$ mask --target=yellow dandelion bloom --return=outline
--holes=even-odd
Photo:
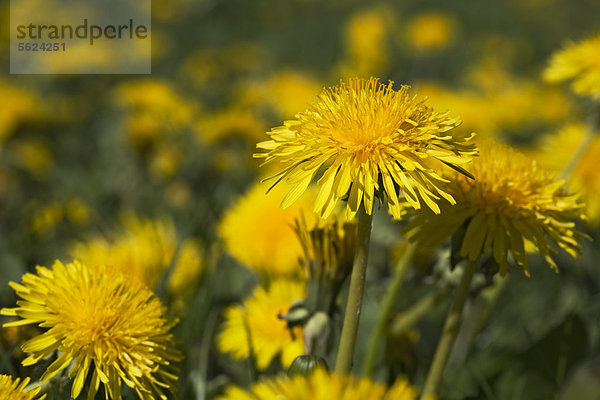
[[[350,376],[341,376],[329,373],[322,369],[316,369],[310,376],[297,375],[291,378],[286,376],[280,376],[259,382],[254,384],[248,393],[236,387],[229,387],[224,396],[217,398],[221,400],[329,400],[333,399],[340,400],[416,400],[418,391],[404,378],[400,378],[389,388],[365,378],[359,380]]]
[[[447,117],[447,113],[438,113],[408,94],[408,86],[402,86],[399,91],[393,90],[391,81],[388,85],[380,84],[377,78],[366,80],[356,79],[325,90],[320,96],[318,101],[296,116],[296,120],[285,121],[284,126],[273,128],[269,133],[271,140],[259,143],[257,148],[267,151],[254,156],[265,158],[264,164],[270,164],[280,169],[272,178],[293,185],[281,204],[283,208],[288,207],[301,196],[323,167],[325,171],[316,180],[321,187],[313,208],[324,218],[330,215],[339,199],[348,193],[347,212],[349,216],[355,215],[363,201],[367,213],[371,215],[376,190],[385,193],[390,211],[396,217],[400,216],[401,208],[397,190],[398,186],[412,207],[418,210],[422,201],[437,214],[440,210],[436,201],[442,197],[453,204],[455,200],[443,189],[447,181],[435,171],[442,163],[461,170],[477,152],[474,144],[469,143],[470,137],[453,136],[449,131],[460,124],[460,119]]]
[[[238,137],[253,141],[262,135],[265,130],[265,126],[255,113],[248,109],[229,108],[215,113],[205,117],[200,120],[197,127],[197,137],[202,142],[212,143],[216,141],[221,141],[231,138]]]
[[[177,245],[177,239],[174,226],[170,220],[141,220],[132,215],[126,215],[123,219],[123,226],[120,232],[116,233],[112,241],[102,237],[96,237],[87,242],[80,242],[73,245],[70,254],[74,259],[78,259],[89,265],[98,265],[103,264],[112,266],[119,269],[129,278],[143,283],[151,288],[156,285],[170,264]]]
[[[552,57],[548,66],[543,75],[545,80],[551,82],[560,82],[568,80],[573,80],[572,87],[575,92],[582,95],[587,95],[596,98],[600,98],[600,35],[593,37],[578,43],[570,43],[563,49],[555,53]]]
[[[600,157],[600,137],[596,135],[573,170],[569,179],[569,186],[575,193],[581,193],[589,223],[594,226],[600,226],[600,172],[598,168],[598,161]],[[555,171],[560,171],[566,166],[584,138],[586,127],[580,123],[571,123],[563,127],[555,134],[544,137],[540,146],[539,159],[545,166]]]
[[[535,161],[505,145],[490,143],[480,145],[481,156],[473,162],[471,169],[476,180],[469,180],[456,173],[450,178],[453,182],[447,188],[458,203],[451,207],[444,206],[440,216],[420,211],[406,228],[412,231],[411,239],[429,246],[435,245],[457,232],[463,225],[466,229],[461,241],[460,256],[475,261],[483,253],[491,251],[503,275],[506,271],[509,251],[528,275],[525,241],[533,243],[539,252],[553,268],[558,268],[550,255],[556,251],[552,245],[557,245],[576,258],[579,247],[577,240],[580,235],[575,226],[574,219],[583,217],[580,204],[576,196],[562,192],[563,182],[554,180],[554,175],[538,166]]]
[[[302,299],[305,294],[305,287],[303,283],[280,279],[273,281],[268,289],[259,286],[251,296],[240,305],[231,306],[224,312],[225,320],[222,330],[217,339],[218,348],[221,352],[229,353],[236,359],[246,359],[250,354],[249,343],[252,347],[252,355],[255,359],[257,367],[261,370],[266,369],[274,358],[280,354],[282,365],[287,368],[297,356],[303,354],[304,347],[301,327],[295,327],[291,332],[284,320],[279,318],[279,315],[286,313],[294,301]]]
[[[267,194],[268,185],[258,184],[253,187],[228,210],[220,224],[219,233],[228,252],[242,264],[262,274],[271,274],[278,275],[302,272],[298,260],[302,253],[302,248],[295,233],[293,228],[296,218],[300,217],[304,210],[309,210],[308,202],[301,202],[285,210],[281,209],[279,205],[285,193],[285,188],[276,188]]]
[[[6,327],[36,324],[49,330],[21,345],[24,352],[32,354],[22,362],[24,366],[30,366],[57,351],[59,357],[50,365],[40,379],[45,382],[68,367],[69,378],[74,378],[71,393],[72,398],[78,397],[90,372],[91,376],[88,399],[93,399],[102,382],[110,399],[121,399],[121,386],[122,382],[136,391],[141,400],[155,399],[155,394],[162,399],[168,399],[163,390],[172,391],[176,377],[170,371],[172,362],[179,358],[178,354],[171,346],[172,336],[169,332],[175,322],[163,316],[166,310],[149,289],[126,280],[114,269],[103,266],[88,267],[77,261],[64,265],[57,260],[51,268],[37,266],[37,274],[25,273],[20,284],[11,282],[11,286],[22,300],[18,302],[16,308],[0,310],[1,315],[16,316],[21,319],[2,325]]]
[[[259,109],[262,107],[266,107],[277,113],[280,117],[284,118],[293,117],[298,109],[305,108],[322,86],[312,77],[303,71],[291,69],[286,69],[277,72],[272,76],[264,80],[258,80],[254,79],[242,82],[237,89],[236,101],[245,107]],[[264,129],[261,129],[260,135],[264,135]]]
[[[415,16],[409,22],[407,28],[407,37],[414,48],[421,51],[435,50],[442,49],[452,44],[456,36],[456,21],[449,16],[438,12],[429,12]]]
[[[174,269],[169,278],[167,285],[169,292],[173,294],[180,294],[185,293],[196,285],[202,273],[204,266],[203,252],[201,250],[200,244],[197,240],[189,239],[182,243]]]
[[[21,381],[20,377],[13,380],[11,376],[0,374],[0,400],[33,400],[42,388],[40,387],[28,391],[24,388],[29,384],[30,378],[26,378]],[[45,395],[36,398],[39,400],[43,399],[47,396]]]
[[[346,24],[344,35],[346,51],[346,58],[341,66],[341,72],[342,76],[369,76],[373,74],[379,74],[387,68],[388,62],[389,50],[386,45],[386,41],[389,29],[388,30],[387,16],[390,15],[390,10],[383,8],[362,10],[352,16]]]
[[[10,136],[22,121],[35,121],[39,120],[43,117],[44,113],[42,106],[42,101],[38,96],[31,92],[12,85],[5,81],[0,80],[0,93],[3,93],[0,97],[0,147],[8,136]]]

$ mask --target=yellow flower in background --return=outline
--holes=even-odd
[[[418,92],[428,97],[428,102],[436,109],[451,109],[463,119],[461,130],[473,131],[493,137],[501,136],[508,129],[512,134],[526,133],[530,132],[522,129],[533,124],[548,123],[556,123],[561,121],[571,114],[571,104],[561,91],[554,88],[548,88],[513,78],[513,83],[504,83],[499,79],[500,87],[496,85],[488,85],[489,81],[479,82],[482,86],[474,88],[453,89],[430,83],[420,83],[416,85]],[[475,72],[476,76],[470,78],[477,79],[486,71],[492,76],[496,76],[493,70],[484,69]],[[544,99],[544,107],[540,107],[540,99]]]
[[[150,157],[149,170],[151,177],[158,182],[164,182],[171,178],[177,173],[181,166],[185,161],[185,156],[181,149],[174,145],[166,142],[165,144],[158,146]]]
[[[543,74],[544,79],[549,82],[560,82],[568,80],[572,80],[572,89],[578,94],[590,96],[597,99],[600,99],[600,35],[599,35],[577,43],[570,43],[564,48],[553,55],[548,66]]]
[[[204,142],[211,143],[237,137],[243,138],[253,142],[263,135],[266,129],[264,122],[259,119],[256,113],[249,109],[243,109],[229,108],[204,117],[199,122],[197,128],[197,135],[200,140]]]
[[[236,387],[229,387],[224,396],[217,398],[221,400],[349,400],[416,400],[418,392],[405,378],[399,378],[390,388],[365,378],[359,379],[349,376],[341,376],[329,373],[323,369],[319,368],[307,376],[298,375],[291,377],[281,375],[277,377],[264,380],[254,384],[249,392]]]
[[[64,214],[63,206],[55,201],[42,206],[35,206],[31,218],[31,228],[34,233],[38,235],[45,235],[53,232],[57,225],[63,220]]]
[[[48,144],[42,140],[34,138],[24,138],[15,141],[12,145],[10,149],[13,159],[16,165],[25,169],[33,175],[40,178],[45,178],[51,173],[54,165],[54,157]]]
[[[295,327],[292,332],[287,326],[287,322],[278,317],[287,312],[294,301],[301,300],[305,295],[305,287],[304,283],[281,279],[272,281],[268,289],[261,287],[256,288],[252,295],[241,304],[229,307],[224,313],[225,319],[221,333],[217,337],[218,348],[221,352],[229,353],[236,359],[243,359],[249,357],[251,353],[256,361],[257,369],[265,370],[276,356],[280,355],[282,364],[286,369],[298,355],[303,354],[304,350],[301,327]],[[252,348],[250,353],[249,342]]]
[[[301,196],[315,178],[321,189],[314,203],[314,211],[326,218],[331,214],[338,200],[348,193],[347,214],[353,216],[363,202],[367,213],[371,215],[376,191],[385,193],[390,212],[399,219],[401,211],[397,190],[398,186],[412,207],[418,210],[422,201],[437,214],[440,210],[436,201],[442,197],[453,205],[454,199],[443,189],[448,181],[438,175],[435,169],[445,165],[460,169],[477,153],[476,146],[469,141],[473,136],[454,137],[448,132],[460,124],[460,120],[435,111],[408,94],[408,87],[403,85],[399,91],[393,90],[391,81],[387,86],[372,78],[368,80],[352,79],[349,83],[327,89],[321,94],[318,101],[296,116],[295,120],[284,121],[284,126],[274,128],[268,133],[271,139],[256,146],[265,152],[254,155],[265,159],[264,165],[270,165],[280,171],[268,179],[284,182],[292,186],[282,203],[283,208],[288,207]],[[324,167],[324,172],[317,176]]]
[[[173,391],[176,376],[171,373],[172,363],[180,358],[172,346],[173,337],[169,332],[175,322],[164,317],[166,309],[151,291],[140,285],[127,280],[115,269],[100,265],[89,267],[77,261],[64,265],[57,260],[51,268],[37,266],[37,274],[28,273],[23,276],[21,284],[10,282],[11,286],[22,300],[18,302],[16,308],[0,310],[1,314],[21,318],[16,321],[5,323],[5,327],[36,324],[49,330],[21,345],[24,352],[32,354],[22,362],[24,366],[33,365],[58,350],[60,356],[49,365],[40,379],[46,381],[70,366],[68,375],[73,381],[71,397],[77,398],[91,372],[88,398],[93,399],[102,382],[109,399],[120,399],[122,382],[136,391],[141,400],[155,399],[155,394],[166,400],[165,391]]]
[[[65,213],[68,218],[73,222],[79,224],[85,225],[89,222],[91,218],[92,212],[89,205],[82,199],[78,197],[73,197],[66,202],[65,207]]]
[[[189,239],[183,242],[178,252],[178,258],[173,271],[170,276],[168,282],[167,287],[170,293],[174,294],[180,294],[185,293],[196,286],[204,268],[204,256],[200,244],[197,240]]]
[[[596,227],[600,225],[600,171],[597,166],[600,159],[600,139],[597,135],[588,146],[578,163],[574,168],[568,180],[569,188],[577,193],[581,193],[582,199],[585,204],[585,211],[589,224]],[[565,168],[577,150],[584,137],[587,128],[581,123],[572,123],[562,127],[559,131],[552,135],[547,135],[541,139],[536,155],[543,165],[557,172]]]
[[[41,389],[41,386],[28,391],[24,388],[29,384],[30,378],[25,378],[21,381],[20,377],[14,379],[10,376],[0,374],[0,400],[34,400]],[[45,399],[46,395],[36,398],[39,400]]]
[[[164,136],[191,126],[195,114],[198,108],[196,103],[181,96],[170,83],[165,81],[146,79],[147,80],[132,81],[121,84],[114,89],[114,94],[117,104],[130,111],[126,121],[127,134],[130,141],[134,147],[141,148],[154,143]]]
[[[287,70],[279,73],[272,77],[268,83],[269,91],[269,99],[273,107],[277,109],[283,118],[290,118],[294,116],[296,112],[307,107],[308,103],[316,97],[322,87],[317,81],[308,75],[299,71]]]
[[[340,74],[344,77],[365,77],[382,73],[387,68],[388,62],[389,50],[386,41],[388,33],[387,19],[386,15],[389,15],[390,10],[384,9],[368,9],[359,12],[352,16],[346,24],[344,34],[346,53],[345,59],[342,63]],[[303,107],[295,110],[297,111],[305,108],[305,104]]]
[[[447,188],[458,203],[454,206],[443,206],[441,216],[425,211],[416,213],[415,217],[405,228],[410,231],[411,239],[427,246],[435,246],[454,234],[462,227],[466,229],[461,239],[460,256],[475,261],[483,253],[492,252],[494,259],[499,265],[501,274],[506,273],[509,252],[528,275],[525,241],[531,242],[554,270],[558,268],[551,256],[556,252],[555,243],[576,258],[580,248],[577,241],[581,235],[575,226],[575,219],[582,219],[582,206],[575,195],[564,193],[562,189],[563,182],[554,180],[554,174],[539,167],[535,161],[505,145],[484,142],[480,147],[480,157],[473,161],[471,170],[476,180],[467,179],[456,172],[449,177],[453,182]]]
[[[243,265],[260,273],[269,275],[294,274],[300,273],[302,269],[298,261],[302,254],[302,248],[294,230],[295,220],[305,213],[310,226],[315,224],[311,221],[310,206],[307,201],[299,202],[292,207],[284,210],[279,206],[286,191],[285,187],[276,187],[267,194],[268,185],[262,184],[257,184],[238,200],[225,214],[219,226],[219,234],[227,251]]]
[[[175,228],[170,220],[145,220],[139,219],[132,215],[126,215],[123,219],[123,225],[120,231],[116,232],[111,241],[99,236],[85,242],[75,243],[70,251],[70,255],[75,259],[81,260],[88,265],[110,265],[120,270],[130,279],[144,283],[151,288],[155,287],[172,261],[177,244]]]
[[[409,41],[414,48],[421,51],[439,50],[447,47],[453,43],[456,37],[457,24],[455,20],[448,15],[438,12],[427,12],[413,17],[408,23],[406,34]]]
[[[43,114],[41,99],[33,93],[4,81],[0,80],[0,148],[5,139],[12,134],[14,130],[21,122],[29,120],[39,120]]]
[[[264,106],[274,110],[281,118],[292,118],[298,110],[306,108],[309,102],[313,100],[322,88],[321,84],[308,74],[298,70],[289,69],[285,69],[264,80],[250,80],[242,82],[237,89],[237,101],[241,104],[245,106],[256,108]],[[266,129],[262,129],[262,135]]]

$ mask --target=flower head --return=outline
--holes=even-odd
[[[413,400],[417,398],[417,391],[403,378],[398,379],[391,388],[387,388],[383,385],[363,378],[359,380],[349,376],[341,376],[329,373],[322,369],[317,369],[309,376],[297,375],[292,378],[281,376],[262,381],[253,385],[250,392],[246,392],[236,387],[230,387],[219,400],[328,400],[332,399],[341,400],[352,400],[356,399],[367,400]]]
[[[297,356],[303,353],[303,344],[301,328],[297,327],[292,330],[288,329],[286,321],[278,317],[287,311],[292,303],[304,297],[305,293],[304,285],[293,281],[280,279],[273,282],[267,290],[259,286],[243,304],[229,307],[225,312],[225,320],[223,329],[217,340],[218,347],[222,352],[229,353],[238,360],[251,356],[255,357],[257,367],[262,370],[266,369],[276,355],[281,354],[282,364],[287,368]]]
[[[279,205],[285,193],[285,188],[277,188],[265,195],[268,187],[262,183],[253,187],[234,204],[226,213],[220,225],[219,232],[227,250],[242,264],[260,273],[274,275],[286,275],[302,271],[297,261],[303,252],[293,228],[295,219],[300,217],[304,211],[308,209],[308,202],[300,202],[283,211]]]
[[[457,202],[456,206],[444,207],[441,216],[419,211],[406,228],[411,231],[412,239],[426,245],[435,245],[464,228],[460,243],[460,255],[474,261],[483,253],[491,251],[503,274],[506,270],[508,254],[512,253],[515,260],[528,274],[524,242],[530,241],[553,268],[557,268],[551,257],[554,243],[576,258],[579,248],[578,239],[580,235],[575,226],[574,219],[583,217],[577,196],[562,192],[563,182],[554,180],[554,175],[544,170],[526,156],[505,145],[487,143],[480,146],[481,156],[473,162],[471,170],[477,179],[473,180],[466,179],[459,174],[449,177],[454,182],[447,188]]]
[[[0,375],[0,400],[34,400],[41,389],[41,386],[28,391],[24,388],[29,384],[30,379],[26,378],[21,381],[20,378],[12,379],[12,377],[7,375]],[[39,400],[44,399],[46,395],[36,398]]]
[[[168,399],[163,390],[173,390],[175,377],[170,371],[172,362],[178,359],[179,355],[171,346],[172,336],[169,332],[175,322],[164,316],[165,308],[149,289],[125,279],[116,269],[103,266],[88,267],[77,261],[64,265],[57,260],[51,268],[37,266],[37,274],[24,274],[21,284],[10,282],[11,286],[22,299],[16,308],[0,310],[0,314],[21,317],[3,327],[36,324],[49,330],[24,343],[21,350],[32,354],[22,362],[26,366],[33,365],[56,351],[60,354],[40,379],[44,382],[70,366],[69,377],[74,378],[71,394],[72,398],[78,397],[90,372],[92,373],[88,398],[93,399],[102,382],[109,398],[120,399],[122,382],[136,391],[141,400],[154,399],[156,394],[162,399]]]
[[[578,43],[571,43],[563,49],[553,55],[549,65],[544,72],[544,79],[550,82],[560,82],[573,79],[572,87],[575,92],[582,95],[587,95],[596,98],[600,98],[600,35],[591,38]]]
[[[600,172],[597,167],[600,156],[600,137],[597,132],[594,138],[589,144],[570,175],[568,184],[570,189],[581,194],[586,207],[585,212],[588,224],[596,227],[600,226]],[[539,161],[545,166],[555,171],[561,171],[570,160],[585,136],[587,127],[580,123],[572,123],[562,127],[554,134],[543,137],[540,147]]]
[[[456,36],[456,21],[449,16],[442,13],[434,12],[430,12],[418,15],[411,19],[407,28],[407,36],[414,48],[420,51],[438,50],[446,47],[452,43]]]
[[[139,219],[131,215],[125,215],[122,228],[110,241],[100,236],[94,238],[89,241],[75,244],[70,252],[73,259],[78,259],[88,265],[96,265],[103,264],[112,266],[121,270],[126,277],[143,283],[151,288],[156,285],[171,262],[177,246],[177,237],[172,221],[168,220],[147,220]]]
[[[390,211],[398,218],[401,210],[397,189],[399,187],[412,207],[419,209],[422,201],[435,212],[439,214],[439,206],[434,202],[442,197],[454,204],[454,200],[443,188],[448,181],[437,174],[435,170],[442,163],[461,170],[460,166],[471,161],[469,156],[476,155],[475,145],[468,143],[469,137],[453,137],[448,131],[459,125],[460,121],[435,112],[423,103],[408,95],[408,87],[403,85],[399,91],[392,90],[392,81],[386,86],[374,78],[367,80],[356,79],[325,90],[314,104],[280,127],[274,128],[269,133],[271,140],[259,143],[257,147],[267,152],[254,155],[265,159],[264,164],[271,164],[281,170],[271,178],[294,185],[282,202],[282,207],[286,208],[298,199],[316,177],[321,188],[313,209],[325,218],[330,215],[339,199],[348,195],[347,213],[354,216],[363,201],[367,213],[371,214],[376,191],[385,193]]]

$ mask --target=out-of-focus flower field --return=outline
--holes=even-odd
[[[464,289],[465,303],[442,366],[440,399],[537,400],[600,400],[600,24],[600,2],[591,0],[424,1],[210,0],[152,0],[152,73],[148,75],[9,75],[6,67],[0,76],[0,309],[0,373],[27,381],[27,390],[0,376],[0,399],[66,398],[185,399],[416,399],[423,393],[434,355],[449,326],[446,318],[471,266],[478,268]],[[338,349],[355,250],[361,248],[362,211],[372,208],[373,222],[361,315],[350,377],[339,368]],[[346,164],[335,156],[362,144],[362,135],[385,129],[384,118],[395,121],[397,108],[377,110],[402,98],[402,133],[438,135],[409,154],[388,152],[392,139],[381,136],[370,164],[358,155]],[[301,354],[316,354],[334,372],[287,373],[288,366]],[[8,29],[1,30],[0,45],[3,65],[8,66]],[[323,144],[318,134],[327,131],[341,148]],[[8,1],[0,9],[3,28],[9,23]],[[369,89],[370,76],[393,89]],[[337,95],[322,90],[345,82]],[[440,114],[427,115],[420,101]],[[429,160],[446,164],[441,172]]]

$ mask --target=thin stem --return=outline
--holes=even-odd
[[[445,321],[442,333],[431,365],[427,377],[424,387],[421,399],[435,399],[439,394],[443,375],[449,356],[457,335],[464,305],[466,301],[477,264],[475,261],[468,261],[459,285],[456,289],[452,304]]]
[[[449,293],[449,287],[442,287],[430,293],[419,301],[406,310],[397,315],[392,321],[390,325],[390,334],[393,336],[398,336],[407,331],[418,322]]]
[[[407,268],[416,250],[416,244],[410,243],[398,263],[395,269],[392,281],[382,300],[379,310],[376,323],[371,333],[363,366],[363,376],[367,377],[371,377],[374,369],[376,356],[383,333],[387,325],[389,315],[395,299],[402,285]]]
[[[372,224],[372,216],[366,213],[364,206],[360,206],[359,213],[357,247],[352,270],[350,285],[341,336],[335,366],[335,372],[343,375],[347,374],[351,371],[357,334],[365,282],[371,232]]]
[[[574,171],[596,137],[596,133],[600,123],[600,106],[596,105],[590,114],[586,123],[583,137],[577,148],[567,163],[559,173],[559,178],[561,179],[568,180]]]

